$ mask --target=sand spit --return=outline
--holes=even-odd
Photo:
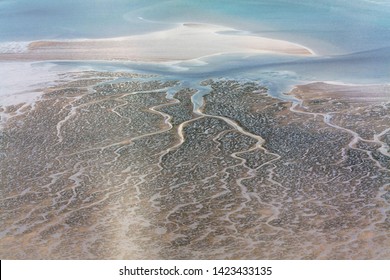
[[[22,53],[16,53],[0,54],[0,60],[126,60],[152,62],[186,60],[224,53],[274,53],[300,55],[313,55],[312,51],[305,47],[291,42],[235,33],[235,29],[219,26],[204,24],[184,23],[172,29],[145,34],[125,37],[105,39],[94,39],[59,41],[38,41],[30,43],[26,52]]]

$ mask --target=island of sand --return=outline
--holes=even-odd
[[[0,60],[118,60],[126,60],[148,62],[156,62],[189,60],[218,54],[237,53],[272,53],[296,55],[313,55],[312,51],[304,46],[286,41],[266,38],[252,35],[244,35],[231,28],[206,24],[192,23],[179,24],[176,28],[147,34],[116,38],[57,41],[38,41],[30,43],[26,51],[19,53],[6,53],[0,54]]]

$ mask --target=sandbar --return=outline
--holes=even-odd
[[[39,41],[31,42],[28,46],[27,51],[20,53],[10,53],[0,54],[0,60],[125,60],[147,62],[163,62],[189,60],[202,57],[228,53],[246,53],[250,54],[259,53],[273,53],[293,55],[314,55],[311,50],[301,45],[286,41],[267,38],[251,35],[243,34],[236,30],[228,27],[195,23],[183,23],[172,29],[139,35],[105,39],[91,39],[55,41]]]

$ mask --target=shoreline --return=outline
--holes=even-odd
[[[5,65],[0,71],[4,75],[6,75],[6,83],[0,96],[4,102],[0,102],[0,106],[6,107],[23,103],[34,103],[37,97],[39,98],[42,87],[52,84],[57,79],[56,76],[62,73],[75,72],[94,71],[111,73],[127,71],[122,68],[116,70],[112,69],[108,70],[96,69],[92,66],[88,70],[76,67],[70,69],[54,69],[44,64],[49,63],[58,64],[62,61],[56,60],[52,61],[48,60],[40,60],[38,61],[0,61],[0,64]],[[319,98],[322,97],[330,97],[336,99],[353,99],[361,101],[363,100],[367,101],[371,100],[375,102],[380,100],[384,102],[390,99],[390,84],[386,83],[361,84],[343,83],[339,81],[334,81],[328,80],[324,81],[318,80],[314,81],[307,80],[303,81],[297,81],[286,90],[281,91],[282,95],[278,95],[270,94],[270,96],[286,101],[293,101],[282,98],[282,96],[305,99]],[[7,71],[8,65],[16,64],[15,72],[18,67],[27,75],[17,76],[10,75],[12,72]],[[32,76],[35,70],[32,66],[36,63],[45,63],[39,68],[39,74]],[[173,66],[181,61],[169,61],[159,63]],[[148,72],[148,70],[134,70],[129,68],[129,74],[135,71]],[[95,60],[94,62],[110,63],[110,61],[99,61]],[[84,61],[82,60],[66,60],[70,62]],[[147,64],[154,62],[140,62]],[[36,97],[31,98],[31,94]],[[31,77],[27,80],[26,81],[26,77]],[[22,100],[23,96],[27,99]]]

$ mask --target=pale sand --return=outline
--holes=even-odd
[[[339,99],[347,100],[351,102],[375,102],[373,103],[390,102],[390,85],[362,85],[340,84],[320,82],[312,83],[309,84],[296,86],[294,90],[290,93],[303,100],[317,99],[324,98]]]
[[[206,24],[180,24],[175,28],[167,30],[140,35],[125,37],[106,39],[94,39],[59,41],[39,41],[31,43],[25,53],[9,54],[0,54],[0,60],[125,60],[151,62],[187,60],[224,53],[272,53],[302,55],[313,55],[312,51],[304,46],[286,41],[266,38],[248,35],[220,33],[228,31],[238,31],[231,28]]]

